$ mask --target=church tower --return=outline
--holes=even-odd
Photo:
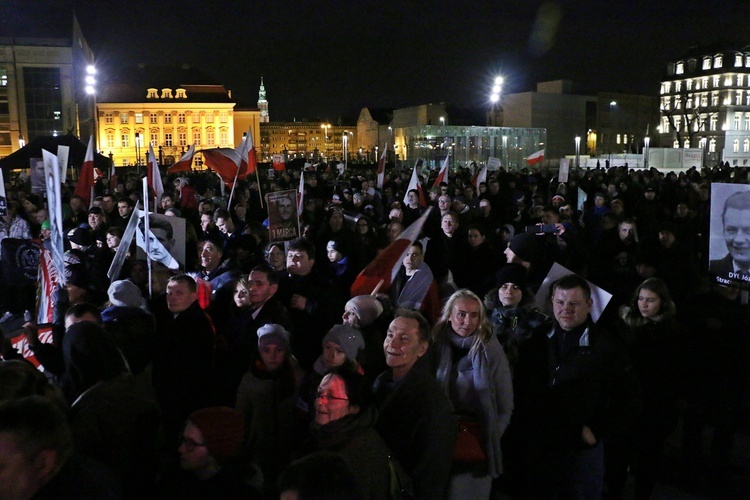
[[[264,86],[263,77],[261,77],[261,81],[259,91],[259,98],[257,104],[259,110],[261,115],[260,120],[261,123],[265,123],[269,122],[268,106],[268,102],[266,99],[266,91]]]

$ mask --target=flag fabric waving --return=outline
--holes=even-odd
[[[440,183],[445,182],[447,185],[448,181],[448,167],[450,155],[447,155],[444,161],[437,177],[434,182],[433,187],[439,187]]]
[[[545,150],[543,149],[538,151],[527,157],[526,162],[527,160],[527,164],[532,165],[542,162],[544,159],[544,154]]]
[[[147,174],[148,184],[157,200],[159,199],[164,192],[163,184],[157,160],[153,150],[153,146],[149,143],[148,163]]]
[[[211,149],[202,150],[204,161],[207,167],[215,171],[225,183],[232,184],[237,174],[241,161],[240,155],[235,149],[227,148],[215,148]]]
[[[236,179],[240,180],[244,179],[249,175],[255,174],[257,163],[256,152],[252,135],[252,128],[249,128],[247,133],[244,139],[236,149],[240,158],[240,169]]]
[[[384,175],[385,161],[388,147],[388,143],[386,142],[382,153],[380,158],[378,162],[377,173],[377,188],[382,190],[384,182]]]
[[[86,207],[90,206],[91,201],[91,194],[95,183],[94,170],[94,165],[93,136],[91,136],[88,145],[75,190],[75,195],[83,199]]]
[[[370,294],[383,279],[382,289],[387,291],[399,270],[406,252],[411,244],[417,239],[425,222],[433,207],[429,207],[424,214],[401,233],[396,240],[387,247],[358,275],[350,289],[352,298],[353,296]]]
[[[413,172],[403,200],[404,205],[408,205],[408,194],[410,190],[416,189],[418,193],[420,206],[425,207],[427,206],[423,190],[419,181],[416,165],[413,169]]]
[[[167,174],[178,172],[187,171],[191,171],[193,157],[195,153],[195,142],[188,150],[179,160],[170,166],[167,170]]]

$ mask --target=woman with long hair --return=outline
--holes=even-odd
[[[436,378],[442,384],[459,417],[459,432],[451,477],[449,498],[489,498],[493,479],[502,473],[501,438],[509,422],[513,408],[513,393],[509,364],[488,320],[481,299],[470,290],[460,289],[451,295],[443,309],[441,317],[434,327],[432,334],[436,356]]]
[[[627,467],[631,465],[635,476],[635,498],[649,498],[654,489],[659,472],[663,446],[667,436],[675,430],[678,419],[677,401],[682,370],[679,339],[677,333],[676,308],[666,284],[660,278],[649,278],[638,286],[629,304],[620,309],[621,333],[628,346],[630,358],[643,387],[643,407],[639,416],[631,427],[612,441],[607,454],[607,479],[610,492],[620,492],[627,478]]]

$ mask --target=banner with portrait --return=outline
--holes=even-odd
[[[745,289],[750,288],[750,185],[744,184],[734,184],[712,183],[711,188],[710,227],[709,252],[708,256],[710,273],[712,281],[720,284],[738,286]]]
[[[288,190],[284,191],[271,192],[266,194],[266,200],[268,211],[268,222],[269,238],[271,242],[276,242],[289,241],[298,238],[300,233],[299,224],[299,219],[297,213],[297,190]]]

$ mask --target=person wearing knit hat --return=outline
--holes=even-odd
[[[128,280],[119,280],[112,282],[108,290],[108,295],[110,303],[114,306],[119,307],[140,307],[142,304],[142,296],[139,288],[132,282]]]
[[[352,298],[346,303],[342,317],[343,323],[351,326],[355,328],[361,328],[369,326],[383,313],[383,305],[378,299],[370,295],[361,295]]]
[[[351,326],[346,324],[333,326],[323,339],[322,343],[323,349],[322,360],[328,370],[342,365],[348,361],[356,365],[356,359],[360,350],[364,349],[365,345],[362,335],[358,330]]]
[[[536,235],[525,233],[521,233],[513,236],[504,252],[507,259],[508,263],[519,263],[528,269],[537,258],[540,248],[540,244]]]

